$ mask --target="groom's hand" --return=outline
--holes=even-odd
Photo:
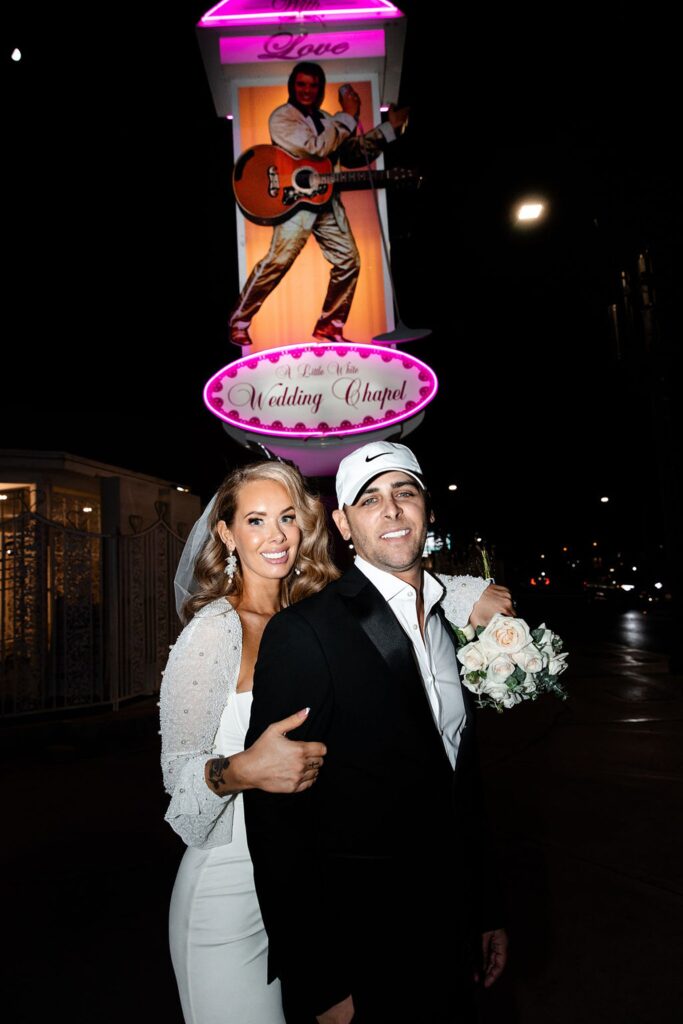
[[[347,998],[316,1017],[318,1024],[350,1024],[354,1016],[354,1006],[352,997],[350,994]]]
[[[510,591],[505,587],[494,584],[489,584],[473,607],[469,622],[474,627],[488,625],[492,617],[497,613],[509,616],[514,616],[515,612]]]
[[[481,976],[483,980],[483,986],[488,989],[502,973],[507,960],[508,940],[505,929],[492,930],[482,933],[482,965]],[[480,972],[475,972],[474,981],[480,982]]]

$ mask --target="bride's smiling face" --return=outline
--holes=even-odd
[[[285,578],[295,566],[301,539],[301,532],[296,520],[296,513],[290,494],[282,484],[274,480],[264,479],[245,483],[239,492],[234,520],[229,526],[221,520],[217,525],[218,534],[227,546],[236,550],[245,583],[250,577],[254,583],[259,579],[278,580]]]

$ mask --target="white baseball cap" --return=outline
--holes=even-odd
[[[353,504],[367,483],[380,474],[395,470],[405,470],[425,490],[425,486],[421,478],[422,470],[413,452],[406,445],[382,441],[368,444],[354,451],[341,461],[336,476],[336,490],[339,508]]]

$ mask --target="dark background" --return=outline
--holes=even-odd
[[[390,150],[390,162],[418,167],[426,180],[417,196],[390,196],[394,263],[404,321],[434,329],[432,338],[410,348],[438,371],[442,390],[411,440],[431,480],[442,522],[462,541],[481,531],[511,566],[544,545],[584,545],[607,536],[653,560],[674,554],[679,492],[662,497],[676,475],[676,401],[680,324],[677,265],[680,198],[674,153],[678,115],[672,26],[649,15],[635,24],[616,17],[601,27],[578,15],[553,23],[515,15],[506,21],[464,12],[436,15],[425,5],[410,2],[401,102],[412,105],[409,132]],[[188,3],[153,8],[28,8],[4,16],[9,46],[20,45],[24,56],[18,65],[7,60],[5,246],[8,267],[0,444],[4,447],[61,449],[178,481],[208,498],[227,468],[246,457],[202,406],[201,388],[212,372],[239,354],[227,341],[226,319],[238,291],[230,176],[233,157],[229,124],[216,118],[193,30],[204,5]],[[633,273],[639,254],[647,249],[654,269],[656,345],[647,350],[636,321],[628,347],[618,347],[609,329],[608,306],[620,300],[620,271]],[[511,203],[531,191],[547,196],[551,214],[541,227],[521,233],[510,224]],[[460,486],[456,498],[444,490],[453,480]]]
[[[618,296],[618,277],[647,245],[655,266],[659,328],[673,339],[680,322],[676,265],[680,204],[675,152],[678,117],[672,26],[649,20],[590,29],[579,15],[553,26],[451,13],[435,16],[427,6],[409,2],[408,38],[400,100],[413,106],[410,130],[391,151],[391,163],[419,166],[426,181],[418,197],[391,197],[394,260],[404,322],[433,328],[433,338],[411,349],[435,367],[442,388],[414,442],[437,488],[456,474],[460,489],[458,515],[521,544],[593,526],[602,492],[620,506],[615,525],[637,527],[646,519],[660,529],[655,427],[646,383],[616,359],[606,309]],[[212,372],[239,353],[227,343],[226,316],[238,290],[230,180],[232,157],[229,125],[215,116],[193,29],[204,6],[185,2],[156,11],[122,6],[58,8],[30,4],[5,16],[6,138],[5,249],[8,270],[3,368],[2,445],[65,450],[180,481],[209,496],[225,467],[243,456],[204,409],[200,390]],[[518,232],[509,223],[510,204],[520,195],[538,190],[551,201],[551,216],[539,230]],[[14,44],[25,54],[18,64],[6,59]]]
[[[464,550],[476,535],[487,538],[530,623],[545,616],[570,649],[569,701],[526,704],[507,716],[480,716],[489,805],[509,898],[513,956],[509,973],[485,1007],[484,1020],[509,1024],[675,1021],[680,1003],[680,738],[681,708],[678,639],[664,600],[654,615],[585,598],[584,579],[598,586],[610,564],[639,565],[646,603],[657,578],[675,598],[680,578],[679,237],[680,233],[678,40],[673,24],[649,9],[630,16],[614,7],[599,22],[596,9],[555,8],[540,19],[517,9],[507,17],[403,1],[409,20],[401,97],[412,109],[409,131],[391,151],[390,162],[420,167],[425,183],[416,197],[390,197],[393,262],[406,323],[434,328],[433,338],[409,349],[436,369],[442,389],[410,441],[431,480],[440,523]],[[216,118],[193,31],[204,4],[16,5],[4,6],[4,282],[0,448],[63,450],[174,480],[208,498],[227,468],[247,458],[203,407],[200,391],[210,375],[239,353],[227,341],[226,317],[237,294],[230,127]],[[183,845],[162,820],[166,801],[160,787],[156,711],[151,700],[119,711],[9,724],[2,737],[6,833],[1,852],[9,975],[3,994],[11,1020],[32,1022],[63,1011],[72,1021],[178,1021],[179,1011],[166,945],[166,906]],[[656,304],[654,330],[647,336],[636,297],[619,344],[610,331],[608,307],[624,308],[623,271],[635,282],[638,256],[647,249]],[[521,234],[509,225],[511,201],[536,190],[549,198],[551,214],[541,228]],[[534,603],[527,582],[543,565],[552,567],[553,583]],[[23,51],[21,63],[8,60],[14,45]]]

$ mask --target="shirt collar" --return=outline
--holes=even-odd
[[[358,555],[355,558],[355,563],[357,567],[381,593],[385,600],[390,601],[406,589],[409,585],[402,580],[390,573],[380,569],[369,563]]]
[[[318,108],[313,107],[310,111],[300,105],[294,100],[290,99],[289,103],[302,114],[302,115],[311,119],[316,129],[317,134],[321,134],[324,130],[323,119],[325,116],[324,112]]]
[[[407,589],[414,590],[411,586],[396,576],[369,563],[357,554],[354,561],[357,567],[379,591],[386,600],[390,602]],[[425,608],[425,618],[429,615],[434,606],[439,602],[444,592],[443,586],[433,577],[428,573],[422,572],[423,596]]]

